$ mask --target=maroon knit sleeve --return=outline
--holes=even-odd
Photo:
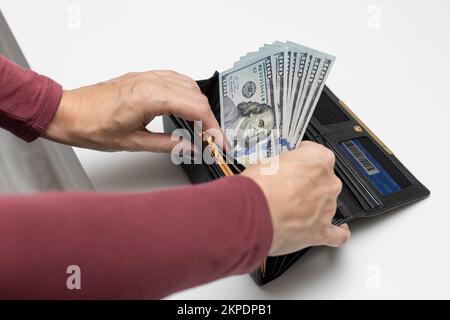
[[[53,117],[59,105],[62,95],[62,88],[59,84],[52,80],[31,70],[25,69],[17,65],[0,55],[0,127],[4,128],[22,139],[29,142],[34,140],[40,136]]]
[[[252,271],[263,261],[270,249],[272,240],[272,223],[266,199],[258,185],[247,177],[235,176],[204,184],[150,193],[128,194],[60,193],[5,197],[0,199],[0,298],[121,299],[160,298],[177,291],[195,286],[223,277]],[[68,289],[67,282],[72,273],[66,273],[70,265],[79,268],[79,284],[81,289]]]

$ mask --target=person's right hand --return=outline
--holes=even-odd
[[[273,227],[273,240],[269,255],[273,256],[291,253],[310,246],[323,245],[337,247],[345,243],[350,238],[350,232],[347,225],[336,226],[331,224],[337,205],[337,199],[342,187],[342,183],[334,173],[335,154],[328,149],[318,144],[310,142],[302,142],[299,149],[284,153],[271,161],[279,161],[278,171],[271,175],[261,175],[261,165],[255,165],[246,169],[242,174],[252,179],[259,185],[266,197],[271,214]]]

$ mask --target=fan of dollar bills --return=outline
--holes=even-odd
[[[230,146],[228,152],[237,160],[245,165],[261,160],[294,148],[301,140],[314,110],[334,61],[336,57],[292,42],[277,42],[265,45],[255,52],[251,52],[239,59],[231,69],[220,73],[219,79],[220,84],[221,124]]]

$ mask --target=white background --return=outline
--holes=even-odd
[[[338,58],[328,81],[329,87],[354,110],[395,153],[398,157],[432,192],[431,198],[392,214],[353,223],[351,242],[341,249],[315,248],[279,279],[260,289],[246,275],[229,278],[173,295],[171,298],[395,298],[450,298],[450,260],[448,246],[450,242],[449,186],[449,147],[450,130],[449,61],[450,1],[382,1],[378,0],[308,1],[233,1],[196,1],[80,1],[34,1],[0,0],[0,6],[32,68],[55,79],[68,89],[101,81],[131,71],[158,69],[173,69],[197,79],[209,77],[214,71],[227,69],[240,56],[274,40],[290,40],[334,54]],[[113,154],[77,149],[76,153],[98,191],[134,191],[169,187],[190,183],[182,170],[171,164],[167,155],[117,153]],[[161,131],[161,121],[157,118],[151,127]]]

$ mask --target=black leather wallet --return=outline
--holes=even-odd
[[[384,213],[427,197],[430,193],[402,164],[391,151],[346,105],[333,94],[329,88],[325,87],[323,91],[307,129],[303,140],[310,140],[321,144],[332,150],[336,156],[335,173],[343,181],[343,189],[338,198],[338,204],[333,223],[339,225],[361,217],[370,217]],[[267,258],[258,269],[250,274],[259,286],[267,283],[281,275],[295,262],[304,255],[309,248],[287,255]],[[197,164],[181,164],[193,183],[198,183],[217,179],[226,175],[221,165],[217,161],[210,164],[204,162]],[[207,96],[214,115],[220,123],[219,80],[217,71],[211,78],[197,82],[203,93]],[[194,137],[194,124],[174,116],[163,117],[164,131],[169,133],[178,128],[186,129]],[[235,175],[239,173],[245,168],[234,161],[229,167]]]

